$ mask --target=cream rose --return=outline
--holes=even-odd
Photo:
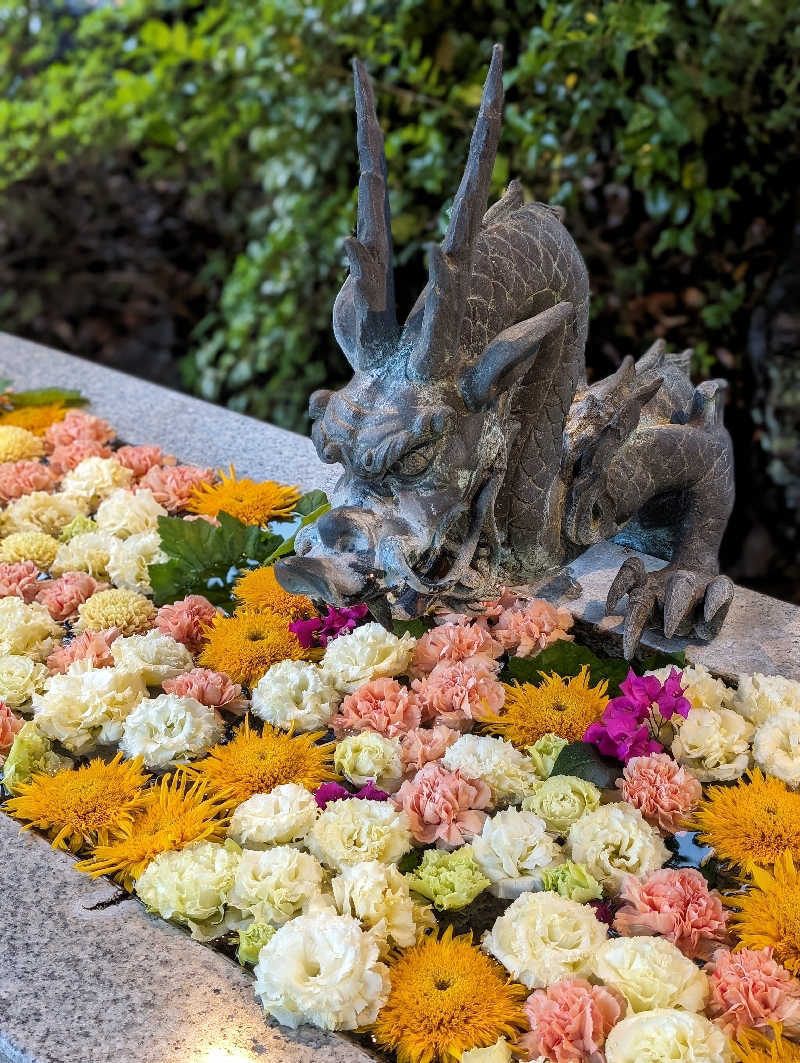
[[[733,700],[733,708],[753,724],[759,724],[765,721],[776,712],[789,708],[800,710],[800,681],[794,680],[778,675],[767,675],[759,673],[739,676],[739,684]]]
[[[701,782],[734,780],[745,772],[750,762],[750,744],[753,734],[753,726],[738,713],[730,709],[710,709],[694,708],[680,725],[671,747],[673,756]]]
[[[709,994],[709,984],[707,976],[671,942],[664,938],[645,936],[612,938],[601,945],[592,957],[592,972],[598,980],[619,990],[627,1000],[631,1010],[635,1012],[650,1011],[657,1008],[679,1008],[694,1012],[704,1011]]]
[[[573,776],[551,776],[542,782],[535,784],[532,794],[525,798],[522,805],[523,809],[533,812],[544,820],[548,831],[561,836],[566,835],[569,829],[585,812],[594,810],[600,806],[601,791],[592,783]]]
[[[293,661],[287,659],[272,665],[258,683],[253,691],[251,711],[261,719],[277,727],[287,730],[292,727],[301,732],[318,730],[326,728],[341,699],[340,695],[328,677],[318,665],[303,661]]]
[[[268,793],[255,794],[236,808],[231,819],[227,834],[244,848],[259,849],[270,845],[283,844],[301,841],[311,830],[319,813],[319,808],[312,794],[302,786],[292,783],[277,785]]]
[[[0,598],[0,655],[22,655],[41,662],[45,660],[63,634],[63,629],[61,625],[53,621],[47,608],[38,602],[27,604],[15,596]]]
[[[332,881],[331,886],[337,908],[341,914],[356,917],[365,929],[373,931],[383,953],[394,946],[405,948],[414,945],[423,926],[430,925],[434,921],[426,917],[431,909],[415,904],[410,895],[408,881],[396,867],[375,861],[366,861],[345,867]]]
[[[670,855],[659,832],[646,822],[639,811],[626,803],[611,803],[585,814],[571,827],[567,839],[567,850],[572,860],[583,865],[612,894],[617,895],[626,874],[642,875],[662,867]]]
[[[111,651],[116,667],[139,674],[148,686],[158,686],[166,680],[173,679],[193,668],[193,657],[185,646],[169,636],[163,634],[156,628],[143,635],[132,635],[116,639],[111,646]]]
[[[483,781],[490,787],[494,805],[516,803],[532,791],[539,780],[533,762],[506,740],[484,735],[464,734],[446,750],[442,760],[444,767],[451,771],[459,770],[465,777]]]
[[[44,664],[37,662],[26,656],[18,654],[2,654],[0,658],[0,700],[4,701],[9,708],[17,709],[29,702],[33,695],[43,690],[48,676],[48,671]]]
[[[159,517],[167,515],[167,511],[158,503],[150,489],[142,488],[135,493],[123,488],[117,488],[100,503],[95,518],[98,530],[115,536],[121,539],[126,539],[132,535],[157,530]]]
[[[398,739],[391,739],[372,731],[365,731],[342,739],[337,745],[334,755],[334,765],[337,771],[358,787],[364,786],[368,781],[372,781],[381,789],[389,793],[395,793],[403,780],[402,748]]]
[[[152,590],[149,572],[150,565],[167,561],[169,556],[161,549],[160,535],[156,530],[132,534],[124,540],[116,539],[112,545],[107,566],[108,575],[116,587],[135,591],[149,596]]]
[[[691,1012],[672,1009],[658,1009],[628,1016],[611,1029],[605,1045],[606,1063],[730,1063],[732,1056],[728,1040],[719,1028],[702,1016]]]
[[[226,902],[259,922],[264,922],[279,926],[284,924],[320,897],[324,876],[323,868],[314,857],[291,846],[279,846],[263,851],[244,849],[237,867],[234,883]]]
[[[125,720],[119,748],[127,758],[142,757],[145,764],[151,768],[167,767],[180,759],[197,756],[222,737],[224,727],[221,717],[214,709],[193,699],[170,694],[162,694],[152,699],[144,698]]]
[[[496,896],[507,899],[515,898],[525,891],[541,889],[541,871],[563,861],[564,857],[560,848],[546,832],[546,822],[531,812],[508,809],[495,814],[484,822],[481,834],[473,838],[471,843],[476,861],[481,871],[493,883],[489,890]]]
[[[374,621],[355,629],[348,634],[339,636],[328,643],[322,663],[322,669],[326,677],[340,692],[351,693],[364,683],[379,677],[392,677],[407,673],[415,642],[410,634],[405,633],[399,638]]]
[[[753,755],[756,762],[766,774],[780,778],[790,786],[796,788],[800,787],[800,708],[786,708],[777,711],[756,727],[753,745]]]
[[[413,846],[408,815],[389,802],[358,799],[346,799],[329,803],[318,818],[306,840],[307,847],[326,867],[340,871],[346,866],[368,860],[376,860],[388,864],[395,863]]]

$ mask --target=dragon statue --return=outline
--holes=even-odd
[[[377,619],[418,616],[437,603],[462,608],[492,595],[498,585],[530,583],[560,569],[592,543],[615,537],[668,561],[666,567],[650,573],[633,554],[618,571],[608,594],[607,612],[627,597],[623,652],[632,657],[646,624],[657,619],[667,635],[693,633],[709,639],[718,631],[733,597],[733,583],[719,573],[718,550],[734,499],[731,441],[722,423],[723,381],[711,381],[694,388],[688,376],[690,352],[671,354],[660,341],[636,361],[629,356],[612,376],[587,386],[584,357],[589,315],[589,282],[585,265],[557,207],[527,202],[517,180],[488,211],[487,202],[502,120],[502,49],[495,45],[463,176],[442,242],[429,248],[429,280],[401,328],[396,316],[385,151],[371,85],[363,65],[354,61],[359,164],[357,236],[344,242],[350,270],[333,308],[333,333],[355,372],[345,388],[315,392],[310,401],[314,443],[321,459],[344,466],[328,512],[297,536],[296,555],[276,565],[277,578],[286,589],[341,606],[366,600]]]

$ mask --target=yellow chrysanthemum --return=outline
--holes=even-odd
[[[78,852],[83,847],[107,844],[112,836],[131,823],[136,810],[144,805],[146,798],[142,788],[146,781],[140,758],[124,762],[120,753],[108,764],[98,758],[79,768],[60,771],[53,775],[38,774],[28,783],[18,783],[15,796],[4,807],[14,817],[25,822],[23,829],[38,828],[50,836],[54,848]]]
[[[285,485],[272,481],[256,482],[248,478],[237,479],[232,465],[227,476],[222,470],[218,470],[220,482],[212,484],[203,483],[196,486],[187,507],[190,512],[215,517],[222,511],[249,525],[266,525],[270,520],[289,519],[301,494],[299,487]]]
[[[24,428],[13,425],[0,425],[0,462],[8,462],[43,457],[45,448],[42,439]]]
[[[165,851],[180,850],[192,842],[203,840],[223,842],[226,836],[227,817],[219,801],[208,797],[206,785],[201,782],[191,783],[183,773],[162,779],[160,784],[147,791],[142,810],[133,820],[122,825],[118,836],[107,843],[96,846],[91,856],[77,863],[76,868],[93,876],[110,875],[131,892],[135,881],[156,856]]]
[[[506,686],[505,704],[498,717],[487,724],[489,730],[503,736],[521,749],[531,745],[546,734],[553,733],[571,742],[580,741],[588,727],[600,718],[609,700],[606,695],[607,681],[603,680],[591,688],[588,667],[584,666],[576,677],[565,679],[554,673],[548,676],[543,673],[540,685],[514,683]]]
[[[750,887],[746,892],[733,895],[725,902],[737,909],[731,916],[731,926],[739,939],[740,947],[756,949],[771,948],[775,959],[795,975],[800,976],[800,861],[796,867],[791,852],[785,851],[775,862],[772,872],[762,868],[752,869]]]
[[[134,591],[122,589],[111,589],[97,592],[78,607],[79,619],[76,625],[78,631],[99,631],[116,626],[124,636],[144,633],[152,627],[156,612],[154,605],[149,599]]]
[[[247,717],[230,742],[212,747],[204,758],[182,769],[186,774],[207,784],[210,793],[224,800],[231,807],[238,805],[257,793],[267,793],[279,784],[294,783],[313,791],[326,781],[336,778],[330,766],[335,743],[317,744],[325,732],[310,732],[296,736],[265,725],[261,734],[251,730]]]
[[[64,419],[68,411],[61,402],[35,406],[26,406],[4,412],[0,416],[0,426],[10,425],[20,427],[38,436],[43,436],[49,426]]]
[[[734,1056],[738,1063],[800,1063],[800,1044],[790,1041],[783,1037],[780,1025],[773,1025],[774,1036],[768,1036],[761,1032],[752,1029],[742,1030],[736,1041],[732,1042]]]
[[[703,844],[713,847],[718,858],[728,862],[747,872],[756,867],[771,867],[787,849],[796,861],[800,862],[800,792],[790,790],[784,782],[774,777],[766,776],[756,767],[748,777],[728,786],[712,786],[706,789],[704,802],[692,817],[692,825],[700,831],[699,839]]]
[[[234,596],[246,609],[256,611],[269,611],[285,617],[290,621],[315,617],[317,613],[311,600],[307,596],[291,594],[280,585],[271,566],[264,566],[248,572],[237,581],[233,589]]]
[[[378,1015],[372,1031],[379,1045],[396,1052],[399,1063],[457,1063],[468,1049],[492,1046],[501,1036],[514,1040],[525,1025],[522,1005],[527,995],[525,988],[510,981],[502,967],[472,944],[471,935],[455,937],[449,926],[440,938],[431,936],[399,955],[390,966],[391,989],[388,1000]]]
[[[231,617],[217,616],[205,631],[206,642],[198,659],[200,665],[229,675],[233,681],[253,687],[272,665],[284,659],[299,660],[308,656],[295,635],[289,631],[287,619],[274,613],[238,609]]]
[[[29,560],[34,561],[41,569],[49,569],[55,558],[59,545],[58,541],[50,535],[40,532],[14,532],[0,542],[0,562],[15,562]]]

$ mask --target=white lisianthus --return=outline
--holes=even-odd
[[[49,673],[45,665],[20,654],[2,654],[0,658],[0,698],[10,709],[17,709],[29,702],[35,693],[42,692]]]
[[[600,981],[621,991],[633,1012],[650,1011],[657,1008],[680,1008],[694,1012],[704,1011],[709,993],[709,980],[703,971],[671,942],[664,938],[644,936],[610,938],[595,951],[592,961],[592,973]]]
[[[482,938],[482,948],[503,964],[512,976],[530,989],[545,988],[564,978],[588,976],[594,951],[607,939],[607,929],[596,917],[592,908],[550,892],[526,893],[520,895]]]
[[[767,675],[759,673],[739,676],[738,688],[734,697],[733,708],[754,724],[762,723],[775,713],[784,709],[791,708],[800,711],[800,681],[777,675]]]
[[[625,802],[602,805],[594,811],[585,813],[570,829],[567,839],[567,847],[570,858],[577,863],[585,865],[591,875],[613,895],[618,894],[625,875],[630,874],[641,876],[662,867],[669,857],[669,853],[658,830],[648,824],[639,811]]]
[[[222,737],[224,725],[220,716],[212,707],[206,706],[194,699],[171,694],[162,694],[152,699],[144,698],[126,718],[119,747],[127,758],[141,757],[149,768],[166,768],[179,759],[197,756]]]
[[[495,1044],[485,1048],[477,1048],[466,1051],[462,1054],[460,1063],[512,1063],[511,1046],[505,1038],[501,1037]],[[530,1063],[548,1063],[543,1056],[536,1060],[531,1060]]]
[[[401,637],[396,636],[374,621],[355,629],[348,634],[339,636],[328,643],[322,662],[322,669],[328,679],[341,693],[352,693],[360,686],[373,679],[407,674],[409,664],[416,640],[407,632]]]
[[[391,739],[372,731],[364,731],[343,739],[337,744],[334,755],[334,765],[337,771],[358,787],[364,786],[368,781],[372,781],[381,789],[389,793],[395,793],[403,780],[402,748],[398,739]]]
[[[90,531],[81,533],[73,537],[67,542],[60,544],[50,569],[51,575],[58,576],[70,571],[84,571],[98,580],[108,577],[108,567],[111,554],[117,542],[114,536],[104,533]]]
[[[717,710],[725,708],[731,708],[735,692],[720,679],[713,676],[702,664],[684,666],[681,670],[681,685],[684,697],[689,701],[693,708],[697,708]],[[663,684],[673,670],[673,665],[645,673],[656,676]],[[674,726],[680,726],[682,717],[675,715],[671,721]]]
[[[481,780],[489,786],[492,794],[492,800],[495,805],[517,803],[534,789],[539,779],[533,762],[508,741],[490,736],[465,734],[446,750],[442,759],[443,766],[450,771],[458,770],[468,778]]]
[[[331,886],[338,911],[344,915],[350,915],[359,920],[364,928],[373,931],[383,951],[395,946],[403,948],[414,945],[423,926],[431,925],[430,909],[416,904],[410,896],[408,880],[395,866],[373,861],[364,862],[344,867],[332,881]]]
[[[283,1025],[294,1028],[306,1022],[328,1030],[351,1030],[373,1023],[389,994],[390,984],[387,965],[380,963],[378,945],[373,935],[363,931],[354,918],[318,912],[299,916],[284,925],[262,948],[254,970],[256,994],[260,999],[265,1011]]]
[[[753,755],[756,762],[765,773],[781,779],[794,789],[800,787],[800,708],[785,708],[774,713],[756,727],[753,745]]]
[[[408,816],[404,811],[396,809],[390,801],[374,801],[354,798],[331,802],[321,813],[306,840],[307,847],[327,867],[340,872],[345,866],[368,860],[375,860],[388,864],[396,863],[413,846]]]
[[[256,922],[265,922],[279,926],[303,911],[321,895],[324,876],[323,868],[314,857],[291,846],[277,846],[264,851],[244,850],[237,868],[234,884],[228,896],[228,904],[253,917]]]
[[[699,708],[691,710],[688,716],[681,724],[671,746],[673,757],[683,765],[701,782],[720,781],[731,781],[741,776],[748,768],[750,761],[750,743],[753,736],[753,725],[746,719],[732,709],[706,709]]]
[[[132,635],[116,639],[111,646],[111,652],[116,666],[125,670],[138,672],[148,686],[156,686],[185,673],[193,669],[193,658],[188,649],[171,637],[163,634],[157,629],[153,629],[142,635]]]
[[[276,785],[269,793],[257,793],[238,806],[234,812],[228,830],[228,835],[244,848],[260,849],[270,845],[286,844],[301,841],[312,828],[319,813],[319,808],[313,796],[306,788],[294,783]]]
[[[51,738],[59,741],[72,752],[82,754],[89,752],[98,744],[109,744],[118,742],[122,736],[125,720],[147,694],[146,685],[137,673],[118,668],[95,668],[88,660],[80,660],[73,663],[65,674],[56,674],[49,678],[44,693],[34,695],[33,702],[34,719],[41,732]]]
[[[674,1009],[657,1009],[628,1016],[611,1029],[605,1044],[606,1063],[730,1063],[732,1056],[729,1041],[719,1028],[703,1016],[691,1012]]]
[[[541,870],[564,861],[561,849],[547,833],[545,821],[531,812],[508,809],[495,814],[484,822],[481,834],[471,840],[474,856],[482,873],[493,882],[488,892],[505,899],[514,898],[526,890],[541,889]]]
[[[272,665],[261,678],[253,691],[251,709],[252,713],[273,726],[289,730],[293,725],[296,731],[304,732],[326,728],[341,699],[340,695],[327,676],[318,665],[304,661],[295,661],[287,659]]]
[[[167,851],[157,855],[138,878],[135,885],[136,892],[148,909],[164,918],[190,925],[194,932],[198,924],[221,924],[228,895],[233,886],[241,854],[239,848],[231,840],[223,844],[199,840],[178,851]]]
[[[0,655],[22,655],[38,661],[44,661],[63,635],[63,627],[52,619],[46,607],[38,602],[27,604],[15,596],[0,598]]]
[[[569,829],[585,812],[594,810],[600,806],[601,791],[592,783],[574,776],[559,775],[550,777],[543,781],[535,784],[533,791],[523,802],[522,806],[524,810],[532,812],[541,817],[545,822],[547,830],[560,836],[566,835]]]
[[[100,502],[111,495],[117,488],[129,486],[133,478],[133,472],[119,463],[116,459],[93,456],[84,459],[72,470],[66,473],[61,482],[62,494],[79,505],[84,506],[83,513],[96,508]]]
[[[44,491],[34,491],[9,503],[3,512],[3,534],[7,535],[16,532],[39,532],[58,537],[62,528],[79,515],[86,515],[87,507],[78,500],[67,498],[63,494]]]
[[[151,490],[143,488],[135,493],[124,488],[118,488],[110,493],[99,505],[95,518],[99,531],[111,534],[123,540],[133,535],[157,530],[159,516],[167,516],[167,511],[158,503]]]
[[[152,590],[148,566],[168,560],[168,555],[162,550],[160,537],[158,531],[147,531],[133,534],[124,540],[115,539],[110,551],[107,569],[109,577],[116,587],[136,591],[146,595],[150,594]]]

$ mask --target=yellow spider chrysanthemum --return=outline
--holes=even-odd
[[[58,402],[36,406],[27,406],[0,413],[0,426],[12,425],[25,429],[37,436],[43,436],[49,426],[64,419],[68,411],[62,403]]]
[[[135,881],[156,856],[165,851],[180,850],[192,842],[203,840],[219,842],[225,841],[227,818],[219,801],[208,797],[205,783],[199,782],[191,783],[183,773],[162,779],[161,784],[148,790],[142,810],[133,820],[122,825],[117,838],[95,847],[92,855],[76,864],[76,869],[86,872],[94,878],[103,875],[111,875],[131,893]]]
[[[78,607],[79,619],[76,625],[76,630],[101,631],[111,627],[117,627],[124,636],[147,632],[152,626],[156,615],[155,607],[149,599],[134,591],[123,589],[110,589],[95,593]]]
[[[267,793],[279,784],[294,783],[313,791],[326,781],[336,778],[331,766],[335,743],[317,744],[324,732],[311,732],[295,736],[265,725],[261,734],[251,730],[247,717],[230,742],[212,747],[204,758],[181,769],[190,777],[207,783],[210,793],[224,800],[229,807],[237,806],[257,793]]]
[[[748,777],[728,786],[715,785],[706,789],[704,802],[692,817],[692,826],[700,831],[699,841],[714,848],[716,856],[746,872],[756,867],[772,867],[786,849],[800,863],[800,792],[793,791],[781,780],[764,774],[756,767]]]
[[[49,569],[55,558],[59,545],[58,540],[43,532],[28,531],[26,532],[14,532],[0,542],[0,561],[6,562],[33,561],[42,569]]]
[[[246,573],[235,583],[233,590],[234,597],[248,610],[273,612],[290,620],[308,619],[318,615],[310,599],[303,595],[295,595],[285,590],[279,583],[271,566],[263,566]]]
[[[253,687],[272,665],[284,659],[300,660],[306,658],[307,654],[294,634],[288,630],[287,618],[274,613],[238,609],[231,617],[217,616],[205,631],[206,642],[198,658],[199,664],[213,670],[225,672],[235,682]]]
[[[53,775],[38,774],[28,783],[18,783],[15,796],[4,807],[14,817],[25,822],[23,829],[38,828],[50,836],[54,848],[78,852],[84,847],[107,844],[110,838],[131,823],[136,810],[144,806],[146,798],[142,788],[147,779],[140,758],[124,762],[120,753],[108,764],[98,758],[75,770],[62,770]]]
[[[486,725],[489,730],[502,736],[521,748],[529,747],[545,734],[553,733],[571,742],[580,741],[588,727],[600,718],[609,700],[606,695],[607,681],[603,680],[591,688],[588,667],[584,666],[577,676],[567,679],[554,674],[548,676],[542,673],[542,681],[538,686],[530,683],[506,685],[505,705],[498,716]]]
[[[502,967],[472,944],[471,935],[455,937],[449,926],[440,938],[429,936],[415,946],[400,953],[390,967],[391,988],[388,1000],[378,1015],[372,1031],[379,1045],[396,1052],[399,1063],[457,1063],[468,1049],[492,1046],[501,1036],[514,1040],[525,1025],[522,1005],[527,995],[525,988],[510,981]]]
[[[783,1037],[780,1025],[773,1025],[774,1036],[768,1036],[761,1032],[751,1029],[743,1030],[732,1044],[734,1056],[738,1063],[800,1063],[800,1044],[790,1041]]]
[[[221,470],[217,470],[221,481],[213,484],[202,483],[196,486],[187,507],[190,512],[215,517],[222,511],[249,525],[265,525],[272,520],[289,519],[301,494],[299,487],[285,485],[272,481],[256,482],[248,478],[236,479],[235,470],[231,465],[228,476]]]
[[[38,458],[44,456],[44,444],[42,439],[24,428],[13,425],[0,425],[0,462],[8,462],[20,460]]]
[[[800,976],[800,860],[796,866],[791,853],[787,850],[776,860],[772,872],[762,868],[752,868],[750,888],[746,892],[733,895],[725,902],[738,910],[731,914],[731,926],[738,938],[741,947],[756,949],[771,948],[775,959],[796,976]]]

